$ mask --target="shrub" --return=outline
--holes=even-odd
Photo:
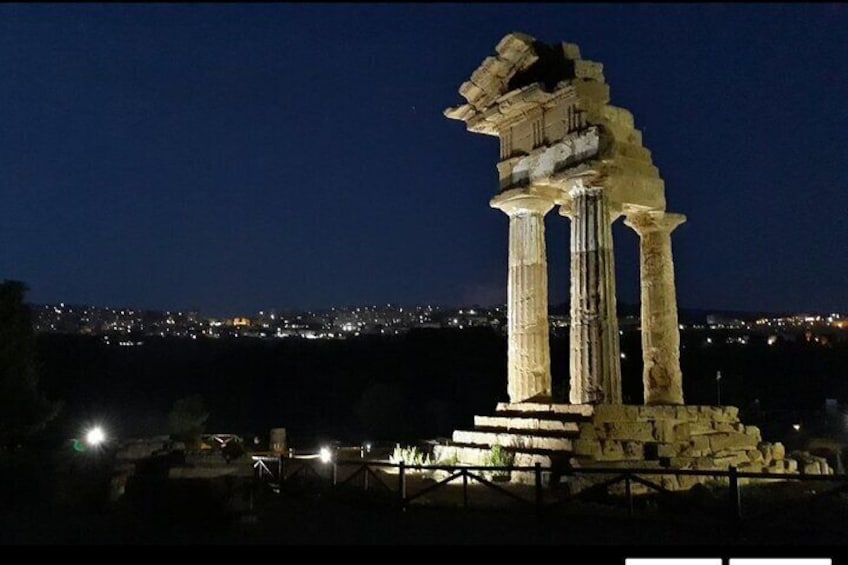
[[[397,444],[389,457],[389,461],[394,464],[398,464],[402,461],[407,465],[431,465],[432,463],[430,455],[425,453],[415,446],[403,447],[399,444]]]
[[[512,466],[514,459],[514,454],[507,451],[500,445],[493,445],[486,462],[486,466],[508,467]]]
[[[174,404],[172,409],[168,416],[171,435],[173,439],[185,442],[188,447],[196,447],[199,443],[200,438],[210,413],[205,408],[203,398],[199,395],[193,395],[177,400]]]
[[[514,459],[514,454],[507,451],[500,445],[493,445],[485,462],[486,466],[499,467],[512,467]],[[509,470],[503,470],[501,471],[489,471],[485,473],[491,478],[507,478],[511,475]]]

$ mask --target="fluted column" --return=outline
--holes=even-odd
[[[685,220],[685,215],[660,212],[644,212],[628,216],[624,222],[640,235],[641,307],[641,312],[644,396],[646,404],[683,404],[682,377],[680,366],[680,341],[670,233]]]
[[[622,403],[619,335],[616,307],[614,257],[611,225],[620,213],[612,212],[602,186],[590,186],[579,180],[570,191],[570,209],[561,209],[561,213],[571,218],[571,295],[570,348],[570,401],[574,404],[618,404]]]
[[[544,216],[553,207],[553,203],[538,196],[525,194],[512,195],[503,194],[492,200],[491,205],[509,214],[509,262],[507,312],[508,320],[508,392],[511,403],[535,399],[550,399],[551,388],[548,309],[548,281],[544,223]]]

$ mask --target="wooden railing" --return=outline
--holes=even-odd
[[[296,478],[312,478],[337,488],[354,486],[356,479],[361,477],[363,491],[376,488],[391,494],[400,509],[405,509],[412,503],[456,481],[462,482],[462,507],[469,507],[469,483],[477,483],[524,506],[533,508],[539,514],[568,502],[623,484],[628,516],[634,516],[634,483],[655,492],[671,496],[672,491],[646,478],[667,475],[678,477],[696,477],[727,480],[726,519],[737,525],[743,516],[740,479],[751,479],[762,481],[796,481],[832,484],[832,488],[813,494],[812,499],[848,492],[848,475],[769,474],[740,471],[731,465],[727,470],[662,469],[654,468],[582,468],[556,469],[556,473],[563,477],[611,475],[610,478],[589,484],[584,490],[551,501],[546,500],[544,478],[546,474],[550,475],[555,470],[537,463],[533,466],[469,466],[447,465],[410,465],[403,462],[393,463],[382,461],[341,460],[324,463],[315,458],[293,458],[284,456],[252,455],[257,478],[278,491],[283,484]],[[485,473],[502,474],[515,472],[532,473],[533,497],[523,496],[484,477]],[[409,472],[430,472],[443,470],[448,476],[413,493],[407,491]],[[339,469],[353,468],[342,481],[339,477]],[[398,474],[395,482],[388,473]],[[382,478],[377,470],[384,471]]]

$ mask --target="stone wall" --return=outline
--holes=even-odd
[[[737,407],[680,406],[598,405],[591,420],[579,423],[579,433],[573,442],[572,467],[630,467],[711,470],[727,470],[732,465],[742,472],[778,474],[804,473],[809,474],[834,474],[825,459],[800,453],[788,456],[782,443],[763,442],[759,428],[740,423]],[[707,477],[657,475],[649,478],[671,490],[689,489],[695,484],[715,480]]]

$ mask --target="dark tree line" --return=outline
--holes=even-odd
[[[38,391],[39,377],[36,362],[36,342],[33,330],[31,312],[24,300],[27,288],[23,282],[6,280],[0,283],[0,439],[4,448],[12,448],[27,437],[40,430],[55,417],[59,409],[59,404],[48,400]]]

